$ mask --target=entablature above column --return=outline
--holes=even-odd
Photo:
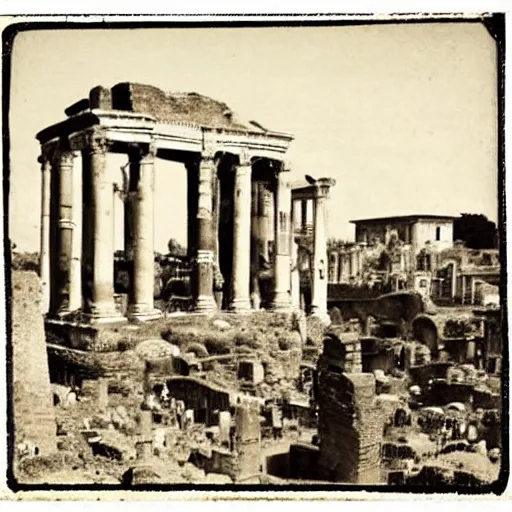
[[[300,184],[301,185],[292,187],[292,200],[307,200],[325,197],[329,197],[330,189],[336,184],[336,180],[329,178],[323,178],[315,179],[308,176],[308,181]]]
[[[257,132],[209,127],[180,122],[158,123],[153,117],[138,113],[94,109],[79,113],[66,119],[39,132],[36,137],[42,145],[51,144],[60,139],[67,139],[74,150],[83,150],[87,148],[87,139],[92,131],[97,131],[110,143],[135,143],[148,144],[153,141],[158,149],[176,151],[203,152],[206,140],[217,152],[238,155],[247,150],[252,157],[257,157],[281,160],[288,149],[290,143],[293,139],[292,135],[269,132]]]

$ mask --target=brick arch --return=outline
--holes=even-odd
[[[439,345],[439,335],[437,326],[432,319],[425,315],[420,315],[413,320],[412,327],[414,338],[427,346],[430,350],[432,354],[437,354],[440,348]]]

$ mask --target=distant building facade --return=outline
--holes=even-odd
[[[372,244],[380,241],[387,244],[393,234],[402,242],[411,246],[415,255],[428,243],[437,250],[447,249],[453,245],[453,224],[456,217],[436,215],[410,215],[406,216],[389,217],[355,220],[351,221],[356,226],[356,243]]]

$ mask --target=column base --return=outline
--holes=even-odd
[[[114,310],[104,310],[106,311],[84,312],[82,314],[83,320],[87,323],[96,325],[111,324],[121,324],[127,322],[127,318],[121,315],[120,311]]]
[[[231,312],[240,313],[248,313],[252,311],[251,306],[250,299],[248,298],[244,298],[242,299],[234,299],[230,304],[229,309]]]
[[[141,322],[156,320],[162,317],[163,313],[159,310],[154,308],[150,309],[146,307],[142,307],[139,305],[128,305],[127,317],[130,321]]]
[[[311,313],[311,317],[317,318],[323,322],[326,326],[328,326],[332,323],[330,317],[326,311],[323,311],[318,309],[314,309]]]
[[[288,292],[277,292],[271,304],[271,309],[275,311],[280,311],[284,312],[291,311],[292,307],[291,298]]]
[[[207,313],[213,312],[217,310],[217,304],[213,296],[198,296],[195,302],[194,308],[194,312]]]

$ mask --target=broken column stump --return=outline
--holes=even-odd
[[[381,483],[380,471],[381,445],[383,433],[383,419],[375,400],[376,394],[376,384],[373,374],[349,371],[359,367],[357,353],[351,340],[349,346],[351,350],[346,351],[346,346],[337,336],[329,336],[324,341],[324,350],[318,362],[318,395],[319,417],[318,429],[320,441],[319,465],[324,478],[337,482],[356,483]]]

